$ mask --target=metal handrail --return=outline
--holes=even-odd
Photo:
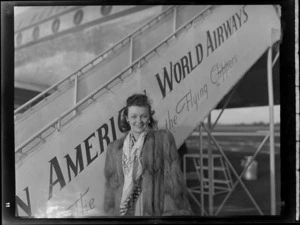
[[[58,123],[70,113],[77,109],[79,107],[89,99],[93,99],[94,101],[93,96],[95,95],[99,92],[104,89],[109,89],[107,86],[112,83],[116,80],[118,79],[122,80],[121,76],[130,70],[131,70],[131,74],[134,71],[136,66],[141,66],[140,62],[144,59],[149,55],[150,55],[154,52],[156,53],[158,48],[168,42],[168,40],[172,39],[173,37],[177,37],[177,33],[181,32],[183,30],[191,24],[196,19],[213,6],[209,5],[202,10],[196,15],[187,22],[166,38],[150,50],[137,59],[130,65],[114,77],[108,81],[103,84],[102,86],[97,89],[80,101],[74,106],[58,117],[52,121],[41,130],[35,134],[33,135],[22,144],[18,146],[15,152],[22,152],[22,149],[28,144],[43,133],[46,130],[51,127],[53,127],[58,121]]]
[[[146,26],[150,27],[170,13],[175,7],[176,6],[171,6],[165,10],[157,16],[135,30],[130,34],[116,43],[116,44],[103,52],[93,60],[86,64],[76,71],[60,81],[59,81],[38,95],[21,106],[14,111],[14,115],[15,115],[25,108],[31,105],[32,103],[48,94],[48,92],[49,92],[54,89],[65,81],[69,79],[73,76],[79,75],[79,76],[88,71],[101,62],[107,57],[109,52],[114,52],[114,51],[120,44],[122,45],[126,43],[131,40],[134,36],[143,32],[147,29],[143,30]],[[91,68],[84,72],[82,71],[92,65],[92,67]],[[100,59],[102,59],[100,61],[96,62],[96,61]]]

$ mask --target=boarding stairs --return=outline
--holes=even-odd
[[[142,56],[162,41],[199,12],[207,6],[170,6],[156,17],[148,21],[147,23],[140,27],[108,49],[91,61],[76,71],[47,89],[34,98],[15,110],[15,145],[18,146],[23,143],[29,138],[35,134],[53,120],[75,105],[81,100],[110,80],[116,74],[125,69]],[[174,19],[176,14],[176,22]]]
[[[154,115],[159,127],[169,129],[175,137],[177,146],[181,145],[184,141],[238,82],[263,53],[279,39],[280,21],[273,6],[202,6],[173,6],[127,37],[83,68],[41,94],[39,99],[50,93],[45,99],[33,106],[30,105],[39,98],[16,110],[16,193],[18,201],[18,215],[44,217],[77,217],[105,215],[103,209],[105,177],[103,173],[107,144],[124,135],[119,126],[120,113],[128,96],[132,94],[145,92],[153,102]],[[107,71],[107,77],[102,77],[102,71]],[[255,33],[255,38],[248,33]]]

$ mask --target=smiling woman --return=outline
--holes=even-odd
[[[156,129],[156,123],[153,117],[154,112],[151,109],[150,101],[146,95],[142,94],[134,94],[127,99],[127,103],[124,109],[121,125],[126,132],[125,136],[109,144],[107,151],[105,166],[106,187],[104,205],[104,209],[106,213],[112,216],[159,216],[182,215],[191,215],[192,211],[187,196],[187,192],[180,167],[180,160],[173,135],[169,131]]]
[[[138,136],[145,131],[149,122],[150,122],[149,115],[149,113],[147,107],[131,106],[128,111],[127,122],[129,123],[133,135],[136,140],[140,137]]]
[[[129,131],[130,129],[134,129],[136,128],[136,124],[140,125],[144,123],[148,123],[148,126],[152,129],[156,127],[156,122],[152,116],[154,113],[154,111],[152,111],[150,101],[149,101],[147,96],[145,95],[140,94],[136,94],[131,96],[127,99],[127,103],[125,108],[124,109],[123,113],[123,117],[121,120],[121,124],[120,126],[122,131],[125,132]],[[142,121],[137,121],[138,117],[138,115],[141,120]]]

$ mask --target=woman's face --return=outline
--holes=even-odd
[[[140,106],[129,106],[128,109],[128,117],[126,118],[128,123],[129,123],[131,130],[136,137],[138,137],[147,127],[150,120],[148,107]]]

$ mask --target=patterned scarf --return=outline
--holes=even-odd
[[[122,158],[122,164],[124,175],[124,185],[123,189],[121,202],[120,207],[120,215],[131,215],[134,213],[134,209],[135,203],[139,196],[141,192],[142,175],[142,165],[140,159],[141,153],[145,138],[147,134],[147,130],[141,133],[137,141],[135,143],[133,134],[130,131],[124,142]]]

